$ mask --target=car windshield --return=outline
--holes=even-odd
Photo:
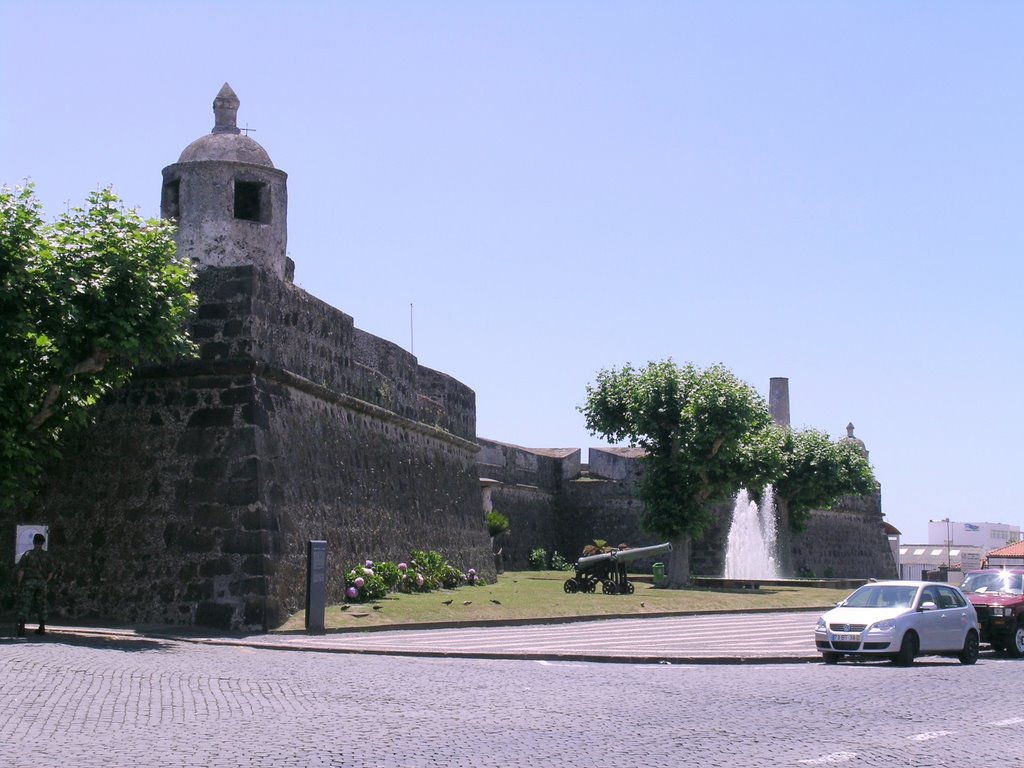
[[[913,586],[885,585],[865,585],[857,590],[844,601],[843,605],[847,607],[872,608],[901,607],[907,608],[911,607],[917,592],[917,587]]]
[[[971,573],[966,576],[960,587],[963,592],[980,594],[989,593],[1012,594],[1017,595],[1024,594],[1024,574],[1001,571]]]

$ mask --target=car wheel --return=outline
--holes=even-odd
[[[961,664],[968,665],[972,665],[977,661],[979,652],[979,640],[977,634],[972,629],[966,636],[963,647],[958,657]]]
[[[916,654],[916,637],[913,631],[907,631],[904,635],[901,644],[900,649],[893,660],[898,666],[908,666],[912,665]]]
[[[1007,639],[1006,649],[1011,657],[1018,658],[1024,656],[1024,624],[1018,624],[1012,636]]]
[[[831,652],[823,652],[822,655],[825,665],[833,665],[837,664],[840,659],[841,655],[837,653]]]

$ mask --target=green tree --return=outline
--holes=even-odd
[[[875,489],[876,482],[865,455],[856,443],[842,440],[834,443],[825,432],[809,429],[796,431],[785,429],[782,433],[779,455],[781,459],[781,468],[771,481],[777,496],[784,501],[788,514],[788,524],[791,529],[799,531],[804,529],[811,510],[829,508],[843,495],[868,493]]]
[[[0,506],[12,506],[28,497],[46,462],[60,456],[61,439],[68,429],[88,422],[90,407],[103,395],[125,382],[137,365],[195,353],[185,329],[197,301],[190,288],[194,276],[189,264],[175,257],[172,223],[140,218],[134,210],[126,210],[109,188],[89,194],[85,208],[73,208],[50,224],[43,223],[41,206],[31,185],[19,188],[0,187]]]
[[[646,506],[642,524],[646,529],[670,540],[674,547],[669,562],[669,587],[688,584],[690,540],[700,537],[713,519],[715,504],[728,500],[740,487],[761,488],[770,483],[781,483],[778,493],[793,492],[798,523],[811,508],[828,506],[842,493],[859,492],[863,487],[850,479],[871,472],[862,456],[841,448],[831,451],[821,446],[816,433],[807,434],[775,427],[763,398],[720,364],[703,369],[690,364],[679,366],[670,360],[635,369],[631,365],[599,371],[595,385],[587,387],[587,400],[581,408],[589,431],[613,442],[626,441],[645,450],[644,469],[639,492]]]

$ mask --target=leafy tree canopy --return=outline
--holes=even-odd
[[[712,521],[714,503],[729,499],[740,487],[761,488],[770,483],[796,512],[794,523],[801,525],[810,509],[830,506],[840,495],[868,491],[874,484],[867,461],[853,445],[831,443],[825,434],[811,430],[795,431],[773,425],[765,400],[721,364],[702,369],[690,364],[680,366],[669,360],[637,369],[630,366],[599,371],[595,385],[587,387],[587,400],[581,408],[588,430],[613,442],[626,441],[647,451],[640,492],[646,507],[643,525],[650,531],[670,538],[699,537]]]
[[[771,480],[777,495],[786,500],[790,515],[790,526],[799,531],[805,526],[810,510],[830,508],[840,497],[849,494],[865,494],[875,489],[876,481],[866,458],[858,445],[849,441],[832,442],[826,433],[811,429],[796,431],[785,429],[782,433],[779,455],[781,459],[781,469]]]
[[[176,258],[172,223],[140,218],[134,210],[126,210],[109,188],[89,194],[85,207],[71,209],[49,225],[43,222],[41,206],[31,185],[19,188],[0,187],[0,506],[12,505],[28,496],[46,461],[58,456],[61,439],[67,428],[88,422],[89,409],[101,396],[125,382],[137,365],[195,353],[185,329],[197,300],[190,290],[193,274],[189,264]]]

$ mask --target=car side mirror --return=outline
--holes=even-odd
[[[929,611],[936,610],[937,606],[935,602],[931,601],[927,601],[922,603],[919,609],[921,611]]]

